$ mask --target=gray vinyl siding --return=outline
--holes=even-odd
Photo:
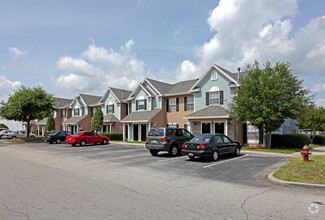
[[[103,107],[102,105],[102,109],[103,115],[107,115],[107,108],[106,110],[107,104],[108,106],[110,102],[113,106],[114,104],[114,111],[113,115],[118,119],[121,120],[121,109],[120,104],[118,104],[116,99],[115,98],[113,94],[109,98],[109,94],[108,94],[105,100],[104,105]]]

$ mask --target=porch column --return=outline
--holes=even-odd
[[[132,124],[129,124],[128,128],[129,126],[129,135],[130,141],[134,141],[134,136],[132,126],[133,128]]]
[[[122,126],[123,124],[123,141],[125,141],[125,124],[123,122]]]
[[[38,137],[40,135],[39,132],[40,134],[39,129],[39,125],[37,125],[37,133]]]
[[[224,131],[225,129],[224,133],[227,137],[228,133],[228,120],[226,120],[224,124]]]
[[[141,125],[139,122],[138,127],[138,141],[141,141]]]

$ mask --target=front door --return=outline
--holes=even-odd
[[[210,125],[212,124],[208,123],[202,123],[202,134],[203,134],[211,133],[211,127],[210,129],[211,126]]]
[[[215,133],[219,133],[224,134],[224,123],[215,123]]]
[[[146,124],[141,124],[141,141],[145,141],[146,139],[147,132],[146,129]]]
[[[133,127],[133,141],[138,141],[138,124],[134,124]]]

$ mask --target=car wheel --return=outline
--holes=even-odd
[[[151,155],[153,156],[157,156],[158,155],[158,151],[156,150],[150,150]]]
[[[85,142],[84,140],[80,142],[80,146],[85,146],[86,144],[86,140]]]
[[[13,136],[12,139],[15,139],[17,137]]]
[[[172,145],[170,150],[169,153],[171,156],[177,156],[179,152],[178,149],[177,145]]]
[[[240,156],[240,148],[238,147],[236,147],[234,154],[236,156]]]
[[[60,138],[59,140],[58,138],[56,141],[56,144],[60,144],[61,142]]]
[[[76,144],[71,144],[72,146],[76,146]]]
[[[193,156],[188,156],[190,160],[194,160],[195,157]]]
[[[53,144],[53,142],[49,142],[49,144]]]
[[[218,151],[214,151],[212,157],[213,160],[216,161],[218,160],[219,156],[219,155]]]
[[[103,145],[106,145],[107,143],[107,139],[103,139],[102,142]]]

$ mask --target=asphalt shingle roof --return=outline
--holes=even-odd
[[[125,118],[121,121],[125,123],[130,122],[148,122],[162,110],[163,109],[155,109],[151,111],[135,112],[133,112],[125,117]]]
[[[121,89],[115,88],[110,87],[110,89],[115,95],[118,99],[118,101],[122,102],[124,100],[128,98],[132,92],[132,91],[125,90]]]
[[[197,79],[193,79],[195,80],[191,80],[183,81],[173,84],[172,90],[171,88],[166,95],[171,95],[180,94],[189,93],[189,91],[194,84],[199,80]]]
[[[225,117],[229,117],[229,113],[227,110],[220,106],[210,106],[208,107],[203,109],[188,115],[184,117],[185,119],[206,118],[216,118]]]
[[[88,116],[86,115],[82,116],[75,116],[68,119],[63,123],[65,124],[69,124],[76,125],[85,118]]]
[[[109,115],[105,115],[103,119],[103,122],[119,122],[119,120],[112,114],[107,114]]]
[[[97,96],[84,94],[79,94],[82,99],[83,99],[87,106],[96,105],[100,105],[99,102],[101,98],[101,96]]]
[[[69,99],[63,98],[54,97],[55,101],[55,108],[65,108],[70,107],[68,106],[72,103],[73,99]]]
[[[159,81],[147,78],[145,79],[153,86],[157,89],[160,94],[165,94],[173,88],[173,85],[171,84]]]

